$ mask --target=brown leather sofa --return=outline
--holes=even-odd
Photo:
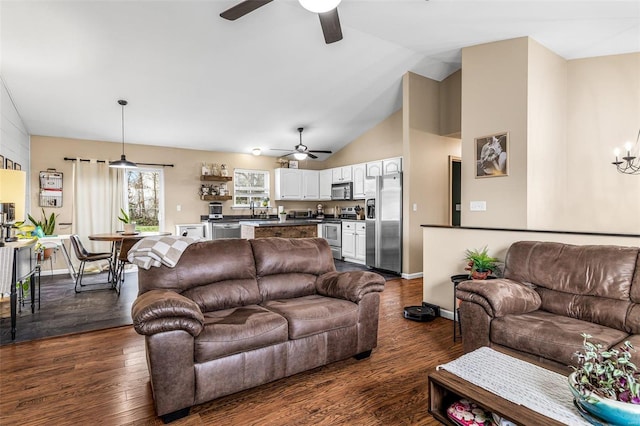
[[[579,246],[548,242],[522,241],[510,245],[505,260],[504,278],[485,281],[465,281],[458,286],[457,296],[460,301],[460,316],[464,351],[469,352],[483,346],[507,348],[539,361],[561,368],[576,364],[575,352],[582,349],[582,333],[593,335],[591,341],[600,343],[607,348],[619,346],[628,339],[639,351],[632,354],[637,365],[640,361],[640,268],[639,248],[601,245]]]
[[[138,271],[139,294],[131,309],[135,330],[145,336],[148,363],[156,412],[167,422],[187,415],[191,406],[349,357],[366,358],[377,343],[380,292],[384,289],[384,279],[378,274],[366,271],[336,273],[330,247],[323,238],[296,239],[269,238],[252,240],[232,239],[199,242],[189,245],[174,268],[163,266]]]

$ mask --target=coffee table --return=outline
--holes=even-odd
[[[429,411],[434,418],[447,425],[457,425],[448,418],[446,410],[453,402],[463,398],[475,403],[486,410],[496,414],[519,425],[530,425],[534,426],[543,425],[587,424],[573,407],[560,408],[561,413],[576,417],[569,422],[556,420],[531,409],[526,403],[518,403],[512,402],[451,372],[444,369],[439,369],[428,374],[429,390]],[[518,377],[515,384],[509,374],[501,374],[498,379],[492,374],[494,384],[498,382],[516,390],[523,387],[528,388],[527,377]],[[536,365],[544,369],[548,367],[524,359],[519,355],[502,350],[497,353],[516,358],[516,366]],[[562,393],[566,392],[568,399],[570,394],[566,381],[562,380],[564,376],[558,374],[559,379],[553,386],[557,391]],[[546,371],[555,376],[558,371],[553,372]],[[473,356],[474,352],[463,356]],[[536,385],[531,385],[532,390]],[[480,370],[484,366],[479,366]],[[481,356],[478,361],[482,360]],[[491,351],[487,348],[482,348]]]

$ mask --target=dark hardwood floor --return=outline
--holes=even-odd
[[[402,315],[403,306],[419,304],[422,298],[422,279],[404,280],[388,280],[381,302],[378,346],[369,358],[361,361],[350,359],[338,362],[194,407],[189,416],[173,424],[182,425],[434,425],[439,423],[428,414],[427,373],[436,366],[462,355],[461,343],[453,344],[451,321],[441,318],[425,323],[405,320]],[[117,328],[7,345],[0,348],[0,425],[68,425],[91,424],[122,425],[158,425],[162,422],[155,416],[145,357],[144,338],[136,334],[130,325]]]

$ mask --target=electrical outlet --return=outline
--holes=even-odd
[[[176,208],[176,209],[179,213],[181,210],[181,205],[177,205]]]
[[[416,212],[417,210],[417,203],[413,203],[413,211]]]
[[[470,201],[470,211],[486,211],[486,201]]]

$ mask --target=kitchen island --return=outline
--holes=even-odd
[[[313,238],[318,236],[317,229],[317,224],[322,221],[300,220],[293,220],[281,222],[266,220],[259,220],[255,221],[241,221],[241,238],[249,239],[258,238],[278,237],[287,238]]]

